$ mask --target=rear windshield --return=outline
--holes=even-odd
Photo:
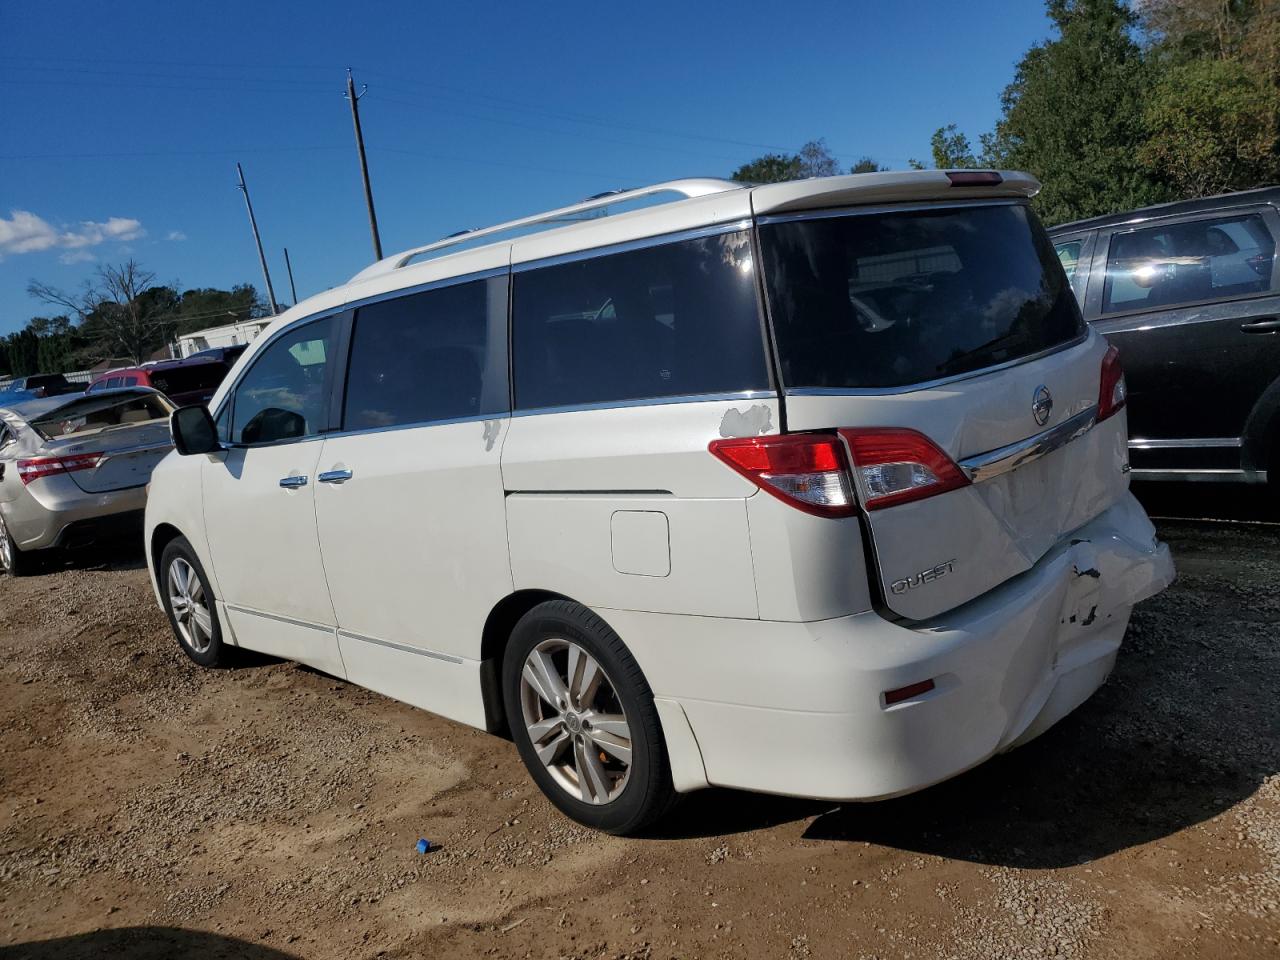
[[[228,367],[219,361],[158,370],[153,370],[150,374],[151,385],[165,394],[177,394],[200,391],[214,392],[227,372]]]
[[[791,388],[878,388],[906,386],[964,373],[1032,355],[1075,339],[1083,333],[1083,322],[1066,275],[1043,228],[1024,205],[999,205],[829,217],[764,224],[760,229],[764,269],[784,385]]]
[[[127,395],[86,395],[32,420],[30,424],[46,441],[99,432],[113,427],[166,420],[174,408],[162,397],[153,393]]]

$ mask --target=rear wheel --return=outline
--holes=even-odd
[[[0,514],[0,575],[7,574],[14,577],[26,576],[32,573],[37,565],[37,559],[29,553],[23,553],[18,547],[8,531],[2,514]]]
[[[159,566],[161,589],[165,609],[180,646],[190,659],[203,666],[214,667],[227,665],[232,651],[224,646],[213,594],[204,571],[189,542],[183,536],[170,541],[162,553]]]
[[[504,657],[503,684],[508,722],[521,756],[538,786],[561,811],[584,825],[616,834],[636,833],[666,813],[675,799],[667,755],[651,691],[633,657],[613,630],[586,608],[569,601],[550,601],[533,608],[516,626]]]

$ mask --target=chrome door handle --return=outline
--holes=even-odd
[[[1253,322],[1243,323],[1240,327],[1241,331],[1248,333],[1267,333],[1280,331],[1280,319],[1273,317],[1269,317]]]
[[[317,478],[319,482],[326,483],[341,484],[351,479],[353,475],[351,470],[347,469],[333,470],[320,473]]]
[[[299,488],[307,485],[308,481],[308,477],[304,476],[290,476],[279,479],[279,486],[288,489]]]

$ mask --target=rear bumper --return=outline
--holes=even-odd
[[[100,538],[140,530],[146,501],[146,487],[141,486],[103,493],[85,493],[64,476],[55,476],[37,481],[41,488],[33,494],[30,489],[13,501],[4,505],[6,524],[20,550],[26,551],[67,546],[78,546]]]
[[[725,620],[600,611],[632,646],[658,699],[678,703],[686,715],[708,783],[774,793],[837,800],[870,800],[907,793],[946,779],[1040,734],[1088,698],[1109,676],[1134,604],[1160,591],[1174,579],[1173,561],[1137,502],[1129,496],[1052,549],[1034,568],[939,619],[907,628],[870,613],[810,623]],[[883,692],[932,678],[936,689],[896,705],[884,706]],[[672,756],[673,766],[688,770],[691,758]]]

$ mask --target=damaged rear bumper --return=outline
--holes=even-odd
[[[1130,495],[1056,546],[1030,570],[976,600],[932,621],[903,626],[872,613],[808,623],[727,620],[601,611],[624,636],[664,636],[640,662],[658,699],[683,709],[708,783],[774,793],[837,800],[870,800],[907,793],[946,779],[1040,734],[1088,698],[1110,674],[1134,604],[1162,590],[1175,578],[1172,558],[1140,506]],[[933,689],[898,703],[886,704],[883,693],[932,679]],[[672,756],[673,763],[688,770],[691,758]]]

